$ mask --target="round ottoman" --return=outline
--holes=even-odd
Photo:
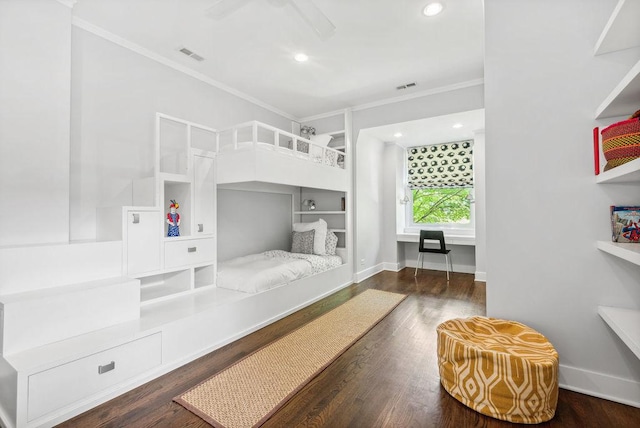
[[[437,327],[437,338],[438,360],[441,383],[447,392],[463,404],[485,415],[510,422],[532,424],[547,421],[554,417],[558,396],[558,354],[550,342],[540,333],[518,322],[483,317],[447,320]]]

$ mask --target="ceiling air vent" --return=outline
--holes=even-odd
[[[396,87],[396,90],[401,90],[411,88],[416,86],[417,84],[416,82],[413,82],[409,83],[402,85]]]
[[[197,61],[203,61],[204,59],[203,57],[186,48],[187,47],[183,47],[177,50],[180,50],[178,51],[188,56]]]

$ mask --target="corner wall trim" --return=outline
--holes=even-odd
[[[84,20],[74,16],[72,19],[72,25],[134,52],[203,82],[216,88],[231,94],[293,121],[299,121],[299,119],[292,115],[276,108],[251,96],[215,80],[201,73],[191,69],[179,63],[154,52]]]
[[[640,407],[640,382],[569,366],[560,364],[559,369],[559,386],[565,389],[620,403],[636,407]]]
[[[486,272],[482,272],[476,271],[474,281],[482,282],[486,282]]]

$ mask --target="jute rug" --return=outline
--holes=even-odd
[[[296,393],[394,309],[407,296],[378,290],[367,290],[338,307],[246,357],[181,395],[174,400],[216,427],[237,428],[260,426]]]

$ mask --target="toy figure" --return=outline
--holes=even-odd
[[[179,204],[174,200],[170,200],[171,204],[170,207],[170,211],[167,215],[167,221],[168,227],[167,236],[170,237],[176,236],[180,236],[179,228],[180,222],[180,215],[175,211],[179,208]]]

